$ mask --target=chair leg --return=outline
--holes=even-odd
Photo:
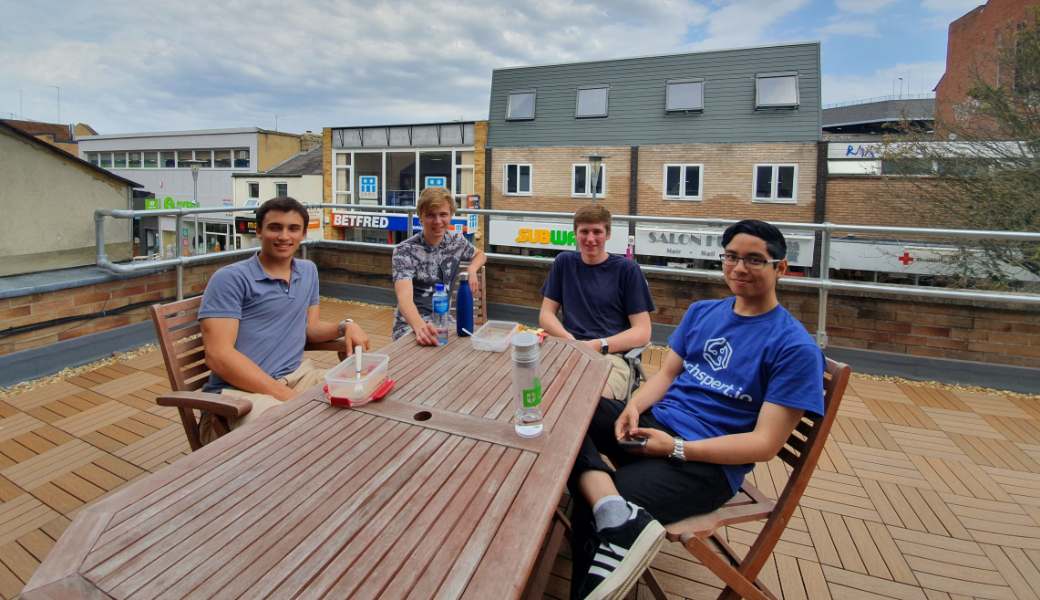
[[[686,542],[686,548],[706,567],[727,584],[727,587],[718,598],[730,597],[733,592],[749,600],[776,600],[775,596],[765,588],[759,588],[743,574],[729,564],[728,560],[716,552],[701,538],[694,537]]]
[[[667,600],[666,595],[651,568],[648,567],[642,576],[643,581],[649,589],[655,600]]]

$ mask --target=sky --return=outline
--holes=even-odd
[[[495,68],[812,41],[821,41],[824,104],[891,95],[930,93],[944,71],[947,29],[950,22],[985,0],[511,0],[474,0],[390,2],[374,0],[218,0],[213,2],[85,1],[26,2],[22,0],[0,0],[0,118],[89,123],[99,134],[254,126],[298,133],[323,127],[486,119],[491,75]]]

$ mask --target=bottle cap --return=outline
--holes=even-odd
[[[460,275],[461,282],[462,281],[468,281],[468,271],[463,271]]]
[[[538,337],[534,334],[526,332],[521,332],[513,335],[511,339],[514,360],[525,362],[535,360],[539,357],[539,350]]]
[[[438,292],[444,292],[445,290],[445,285],[442,283],[436,283],[435,286],[435,293]]]

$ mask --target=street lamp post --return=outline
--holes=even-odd
[[[591,185],[591,194],[592,202],[596,202],[596,189],[598,185],[600,171],[603,161],[607,157],[596,154],[592,154],[587,156],[588,162],[590,183]]]
[[[178,165],[186,165],[190,167],[193,181],[193,202],[196,208],[199,206],[197,193],[198,183],[198,178],[201,165],[208,163],[206,161],[198,160],[188,160],[184,161],[178,161]],[[192,254],[197,253],[200,244],[199,239],[202,238],[202,245],[204,248],[204,236],[200,236],[198,214],[196,213],[194,221],[195,229],[195,234],[193,238],[196,252]]]

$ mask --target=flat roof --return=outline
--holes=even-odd
[[[262,133],[298,137],[299,134],[269,130],[256,127],[246,127],[244,128],[231,128],[150,132],[133,132],[117,134],[109,134],[77,137],[77,141],[134,138],[169,137],[186,136],[239,134]]]
[[[820,41],[800,41],[771,44],[757,45],[687,52],[677,52],[604,59],[528,65],[518,65],[493,69],[492,73],[502,71],[546,67],[591,64],[603,64],[645,59],[684,56],[719,54],[738,51],[812,45],[820,46]]]

